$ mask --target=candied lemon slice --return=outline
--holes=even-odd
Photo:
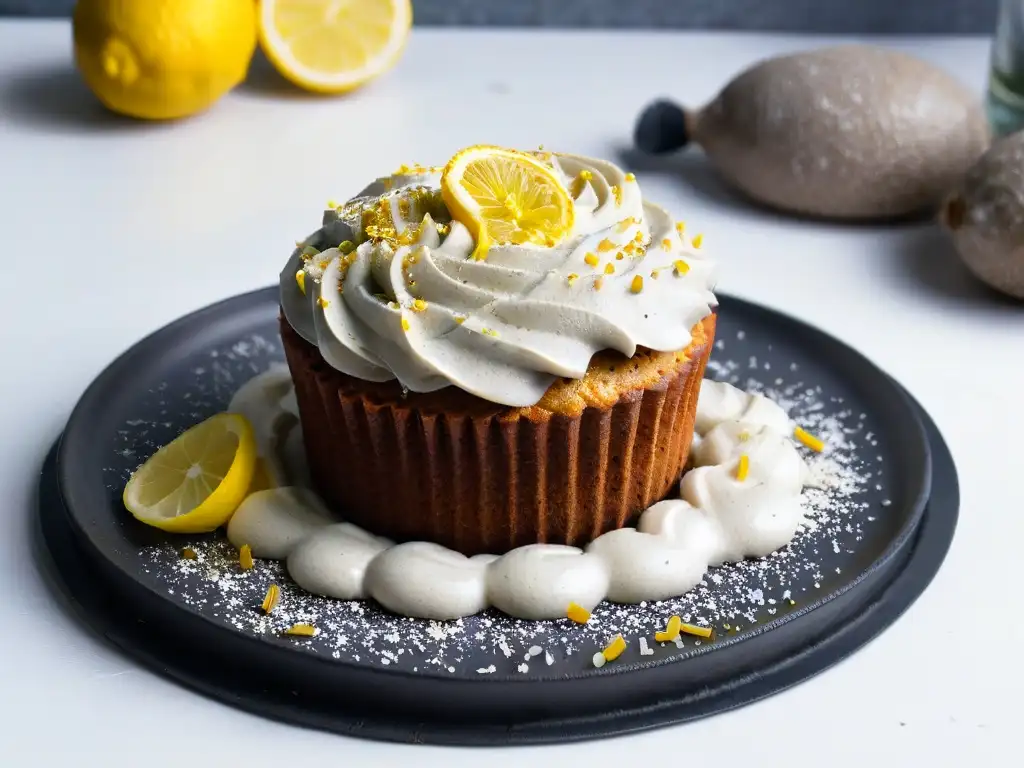
[[[399,58],[409,34],[412,18],[411,0],[262,0],[259,12],[260,43],[268,58],[282,75],[300,87],[321,93],[342,93],[353,89],[389,69]]]
[[[476,239],[475,259],[483,259],[491,245],[533,243],[539,245],[553,246],[565,238],[573,226],[574,210],[571,196],[552,168],[530,154],[491,146],[474,146],[457,153],[444,168],[441,181],[442,196],[452,218],[462,223]]]
[[[252,427],[244,416],[222,412],[194,426],[160,449],[134,473],[124,489],[123,502],[130,513],[142,522],[169,532],[196,533],[211,531],[226,523],[248,493],[257,463],[256,443]]]

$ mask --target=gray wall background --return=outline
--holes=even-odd
[[[815,32],[849,34],[991,34],[995,26],[996,10],[1000,0],[413,0],[417,25],[581,27],[711,29]],[[43,16],[68,16],[76,0],[0,0],[0,15]]]

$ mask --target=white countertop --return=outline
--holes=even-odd
[[[901,381],[933,415],[953,450],[963,487],[960,525],[949,557],[930,588],[897,624],[841,665],[779,696],[699,723],[626,738],[564,746],[486,752],[377,744],[279,725],[215,703],[156,676],[98,641],[58,608],[38,576],[26,541],[39,466],[81,391],[108,362],[140,337],[196,307],[273,282],[293,241],[316,227],[323,201],[356,193],[363,182],[404,162],[441,163],[460,147],[478,142],[558,148],[617,159],[643,103],[662,93],[699,105],[742,67],[761,57],[831,42],[822,38],[709,34],[415,31],[403,62],[381,81],[348,98],[318,99],[298,94],[265,73],[196,119],[167,126],[116,120],[98,109],[72,70],[69,27],[63,22],[4,22],[0,24],[0,326],[4,364],[0,382],[0,583],[0,764],[137,766],[230,765],[366,765],[458,766],[691,764],[862,767],[871,758],[876,766],[979,764],[1016,753],[1022,708],[1024,620],[1016,540],[1024,537],[1021,437],[1024,433],[1024,305],[1000,301],[972,282],[934,226],[884,228],[798,223],[744,206],[723,190],[697,153],[668,173],[635,168],[645,192],[705,234],[706,246],[721,257],[723,290],[793,313],[854,345]],[[987,70],[987,40],[919,38],[889,42],[955,71],[981,94]],[[466,64],[449,68],[443,62],[458,55]]]

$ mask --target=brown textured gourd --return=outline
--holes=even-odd
[[[967,173],[956,191],[951,195],[943,208],[941,219],[964,263],[980,279],[997,290],[1019,299],[1024,299],[1024,133],[1017,133],[997,141]]]
[[[663,100],[646,108],[636,125],[635,142],[641,150],[655,154],[680,148],[691,142],[699,144],[724,178],[743,193],[774,208],[809,216],[862,220],[897,218],[938,209],[945,195],[987,147],[991,136],[978,98],[944,70],[903,53],[873,46],[845,45],[766,60],[737,75],[704,109],[690,112]]]

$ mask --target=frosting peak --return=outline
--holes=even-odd
[[[371,381],[397,380],[412,392],[428,392],[452,385],[493,402],[517,407],[536,404],[556,377],[582,378],[594,353],[609,348],[631,357],[640,346],[659,351],[683,350],[691,341],[691,328],[714,308],[714,263],[682,236],[664,209],[643,200],[636,179],[610,163],[576,156],[537,153],[573,197],[572,229],[555,246],[529,241],[491,244],[483,261],[472,257],[478,245],[467,227],[451,215],[441,196],[441,175],[436,168],[405,168],[378,180],[346,204],[325,211],[321,227],[297,246],[281,274],[281,303],[287,320],[332,366],[349,375]]]

